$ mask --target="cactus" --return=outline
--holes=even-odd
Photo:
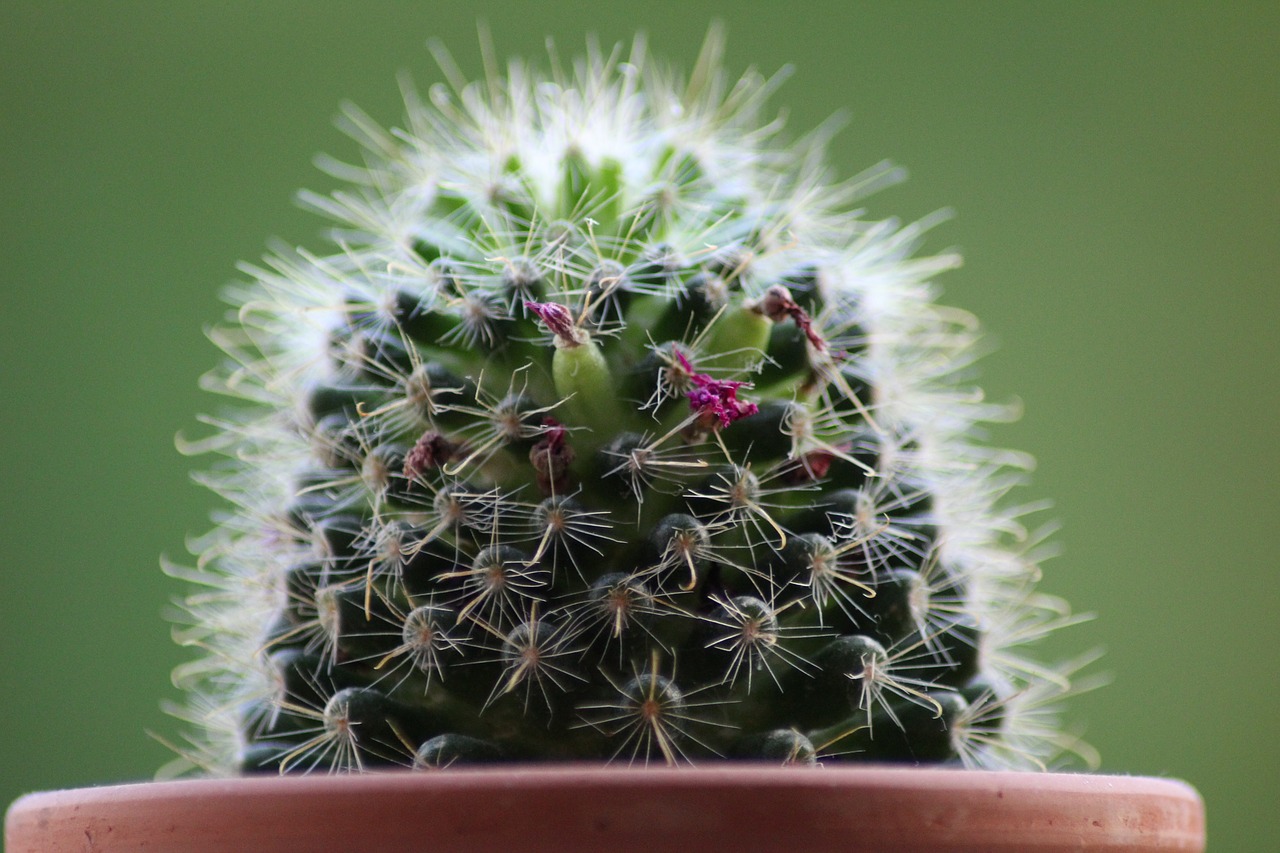
[[[178,637],[204,654],[175,674],[190,700],[179,713],[197,725],[184,759],[212,771],[326,771],[538,760],[585,760],[678,764],[735,759],[807,764],[849,761],[954,762],[973,767],[1043,767],[1079,746],[1056,725],[1056,707],[1079,663],[1039,664],[1025,647],[1075,618],[1034,586],[1046,547],[1005,494],[1022,479],[1027,458],[977,442],[979,424],[1006,414],[961,383],[974,354],[975,326],[967,314],[935,305],[931,277],[957,263],[955,255],[917,256],[928,223],[868,222],[850,204],[900,175],[887,164],[834,184],[822,163],[826,130],[788,144],[761,111],[778,78],[726,77],[715,31],[686,82],[645,59],[643,41],[542,75],[519,62],[472,85],[440,54],[453,88],[433,87],[425,100],[408,91],[406,128],[388,133],[351,107],[342,123],[365,150],[365,165],[326,164],[353,188],[302,201],[338,223],[328,254],[278,250],[229,294],[235,312],[212,336],[230,358],[209,384],[242,402],[209,421],[214,433],[186,449],[226,457],[200,478],[233,506],[195,546],[198,568],[173,571],[198,583]]]

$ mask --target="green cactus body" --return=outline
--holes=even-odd
[[[934,305],[930,279],[956,258],[912,256],[926,226],[864,221],[847,211],[853,198],[895,176],[886,166],[832,186],[821,167],[821,137],[786,146],[759,113],[770,84],[750,74],[732,85],[720,69],[714,36],[686,85],[652,68],[638,41],[626,62],[596,52],[547,78],[516,64],[505,77],[410,98],[405,131],[385,133],[352,109],[345,124],[366,150],[366,166],[339,168],[355,188],[305,202],[339,222],[332,253],[282,252],[245,271],[252,282],[232,292],[236,316],[215,338],[231,357],[216,386],[251,403],[219,419],[209,445],[228,459],[203,479],[235,506],[197,549],[201,556],[185,640],[208,654],[177,673],[192,695],[186,715],[202,727],[187,758],[212,770],[338,770],[564,759],[680,763],[729,758],[780,762],[955,761],[978,767],[1042,767],[1065,746],[1049,712],[1072,667],[1038,665],[1021,647],[1069,619],[1059,602],[1032,591],[1038,557],[1004,494],[1018,480],[1020,456],[976,444],[974,425],[999,413],[952,377],[969,359],[975,330],[966,315]]]

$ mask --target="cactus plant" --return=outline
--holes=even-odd
[[[408,98],[405,128],[387,132],[351,107],[342,125],[364,148],[364,165],[323,164],[352,188],[302,200],[338,224],[326,253],[278,249],[230,292],[230,322],[211,333],[229,359],[209,384],[242,402],[208,421],[214,433],[187,448],[226,457],[200,478],[232,505],[195,546],[197,568],[172,570],[197,582],[179,637],[203,653],[175,675],[190,697],[181,714],[197,725],[184,759],[213,771],[300,771],[562,759],[681,764],[726,758],[793,763],[856,761],[956,762],[975,767],[1044,767],[1075,747],[1056,723],[1055,708],[1079,662],[1039,664],[1026,647],[1073,618],[1062,603],[1033,589],[1047,548],[1006,495],[1023,478],[1027,457],[981,444],[979,425],[1007,413],[965,385],[977,338],[970,316],[935,304],[932,277],[957,263],[954,254],[918,255],[929,222],[868,221],[851,204],[900,175],[887,164],[835,183],[823,163],[826,128],[791,143],[762,111],[779,78],[726,76],[715,31],[686,81],[647,60],[643,41],[542,74],[520,62],[471,84],[440,54],[450,84]]]

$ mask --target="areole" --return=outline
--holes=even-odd
[[[551,853],[697,851],[804,851],[808,853],[866,853],[872,851],[1043,853],[1050,851],[1203,851],[1205,810],[1197,793],[1183,782],[1140,777],[899,767],[781,768],[735,764],[676,769],[569,765],[294,777],[253,777],[139,784],[28,795],[11,806],[6,825],[6,848],[10,853],[161,850],[171,853],[253,850],[262,853],[350,851],[447,851],[451,853]]]

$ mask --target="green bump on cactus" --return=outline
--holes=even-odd
[[[181,713],[198,727],[183,759],[211,771],[325,771],[537,760],[688,763],[724,759],[813,764],[849,761],[956,762],[975,767],[1042,767],[1083,749],[1057,727],[1055,709],[1078,665],[1037,663],[1026,646],[1073,619],[1060,601],[1033,591],[1044,550],[1006,499],[1024,457],[977,443],[978,425],[1002,414],[956,378],[971,360],[975,325],[961,312],[936,306],[931,278],[957,263],[955,256],[916,254],[927,226],[863,220],[851,203],[899,175],[886,165],[834,184],[821,164],[825,132],[789,144],[762,110],[775,81],[725,76],[715,31],[687,82],[646,59],[644,41],[543,75],[520,63],[483,82],[409,96],[405,128],[386,132],[352,108],[342,123],[365,149],[365,165],[332,167],[352,188],[303,202],[339,223],[329,253],[282,252],[244,270],[250,282],[231,291],[232,319],[213,336],[230,358],[211,384],[244,402],[211,422],[216,434],[194,449],[221,452],[227,461],[201,478],[234,507],[201,542],[182,640],[204,653],[176,674],[191,698]]]

